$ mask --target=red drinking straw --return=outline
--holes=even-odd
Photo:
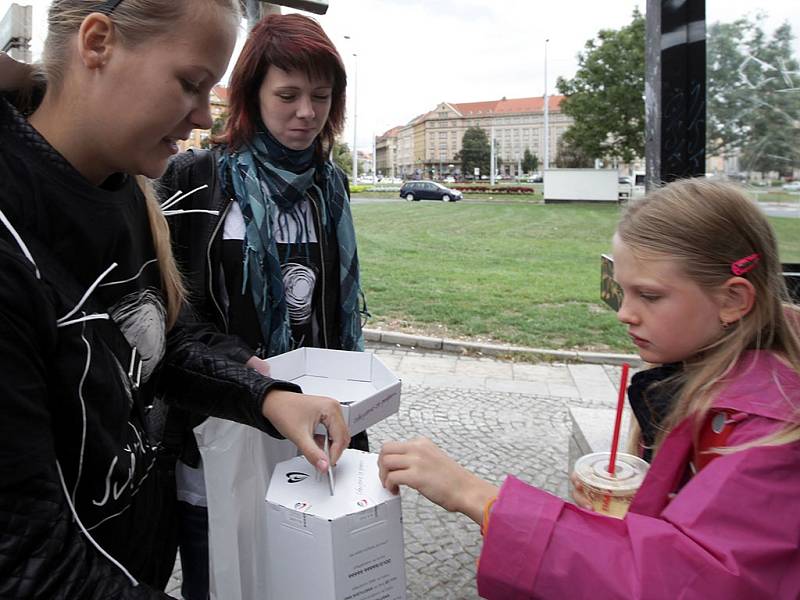
[[[609,464],[607,469],[610,475],[614,475],[616,466],[616,458],[619,440],[621,425],[622,415],[628,380],[629,363],[622,364],[622,370],[617,408]]]

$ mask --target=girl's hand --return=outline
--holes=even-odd
[[[585,494],[582,483],[578,479],[576,474],[574,471],[570,476],[570,480],[572,484],[571,493],[573,499],[576,505],[577,505],[588,510],[593,510],[592,505],[587,495]]]
[[[333,398],[303,394],[282,390],[272,390],[266,396],[262,406],[262,413],[282,435],[294,443],[309,462],[321,472],[326,472],[329,463],[327,458],[315,439],[314,431],[318,423],[322,423],[328,430],[330,441],[330,463],[334,466],[350,442],[350,435],[342,414],[339,402]]]
[[[424,438],[417,438],[407,442],[388,442],[383,446],[378,460],[380,479],[385,488],[397,494],[400,485],[406,485],[417,490],[425,497],[449,511],[462,512],[480,525],[483,517],[483,509],[488,500],[498,495],[497,487],[481,479],[458,464],[432,442]]]

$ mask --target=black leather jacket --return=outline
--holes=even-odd
[[[123,179],[111,190],[91,186],[0,96],[0,207],[7,225],[0,225],[0,398],[3,408],[0,420],[0,598],[165,598],[156,588],[165,584],[171,571],[173,555],[174,458],[164,452],[151,434],[150,407],[158,385],[177,407],[239,421],[278,434],[260,413],[263,397],[272,386],[295,390],[296,386],[267,379],[207,346],[216,334],[198,323],[179,321],[166,338],[158,324],[160,281],[142,197],[130,180]],[[135,313],[156,320],[156,326],[134,319],[134,324],[160,338],[140,388],[128,373],[131,348],[119,322],[101,317],[113,311],[99,298],[112,297],[117,283],[127,288],[121,300],[150,295],[152,311]],[[88,281],[77,273],[89,270],[88,284],[113,259],[124,269],[109,288],[98,287],[80,303]],[[134,586],[120,568],[93,545],[87,533],[142,584]],[[84,315],[100,318],[69,322]],[[110,234],[102,230],[107,226],[116,227]]]
[[[191,213],[169,217],[174,253],[187,283],[193,307],[201,319],[215,324],[221,332],[231,333],[227,319],[228,303],[222,268],[221,246],[224,222],[233,201],[228,182],[222,181],[216,165],[218,151],[190,150],[173,158],[165,174],[159,181],[159,193],[163,202],[178,190],[187,192],[207,183],[207,189],[198,190],[173,207],[177,209],[215,211],[217,215],[206,213]],[[326,329],[324,336],[328,348],[341,349],[339,341],[339,286],[337,270],[331,268],[322,284],[327,292],[323,294]],[[334,231],[321,227],[317,202],[311,202],[318,222],[317,229],[322,246],[322,256],[335,258],[339,253]],[[225,348],[231,357],[247,360],[257,350],[242,343],[238,349],[232,346]],[[240,352],[249,352],[248,357]]]
[[[216,215],[205,212],[168,216],[173,242],[173,251],[186,281],[192,307],[199,321],[212,322],[220,332],[231,333],[227,317],[229,307],[222,266],[222,243],[224,222],[233,201],[229,182],[223,181],[216,166],[219,149],[213,150],[192,150],[179,154],[172,159],[166,172],[158,182],[157,189],[163,203],[179,190],[185,193],[207,183],[207,188],[196,191],[171,208],[187,211],[193,210],[214,211]],[[322,284],[329,293],[323,293],[326,329],[324,338],[329,348],[351,350],[341,347],[339,331],[339,283],[336,269],[329,269]],[[233,359],[244,362],[258,352],[236,336],[225,336],[224,341],[215,347]],[[202,421],[202,417],[193,417],[186,423],[185,438],[181,459],[190,466],[198,466],[199,454],[191,429]],[[338,247],[336,237],[318,221],[317,230],[324,256],[338,256]],[[352,436],[351,447],[368,451],[367,433],[363,432]],[[316,216],[319,220],[318,206],[313,202]]]

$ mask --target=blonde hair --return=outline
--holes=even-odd
[[[134,47],[155,37],[166,33],[191,9],[196,10],[197,0],[123,0],[110,16],[121,43],[128,47]],[[53,0],[48,15],[48,35],[44,47],[42,71],[48,87],[56,90],[63,82],[69,60],[69,46],[85,18],[102,7],[102,2],[87,0]],[[171,251],[170,231],[153,189],[152,183],[145,176],[137,176],[137,183],[145,195],[148,217],[161,276],[167,311],[167,327],[174,325],[186,296],[181,276]],[[240,13],[238,0],[206,0],[207,5],[216,7],[238,20]]]
[[[685,276],[710,293],[718,289],[732,276],[731,263],[754,253],[760,255],[757,265],[744,276],[755,288],[755,302],[751,311],[728,328],[720,327],[720,338],[686,360],[682,374],[677,377],[680,388],[676,401],[662,426],[656,450],[667,433],[688,416],[693,416],[697,435],[723,380],[746,350],[767,350],[773,352],[800,374],[799,309],[791,303],[781,271],[775,234],[763,213],[738,185],[695,179],[686,179],[665,185],[630,207],[618,225],[617,236],[634,254],[643,258],[668,256],[679,264]],[[793,423],[772,435],[742,447],[788,443],[800,439],[800,420],[796,415]]]

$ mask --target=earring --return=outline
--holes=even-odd
[[[727,322],[723,320],[720,320],[720,324],[723,330],[725,330],[729,328],[731,324],[730,322]]]

